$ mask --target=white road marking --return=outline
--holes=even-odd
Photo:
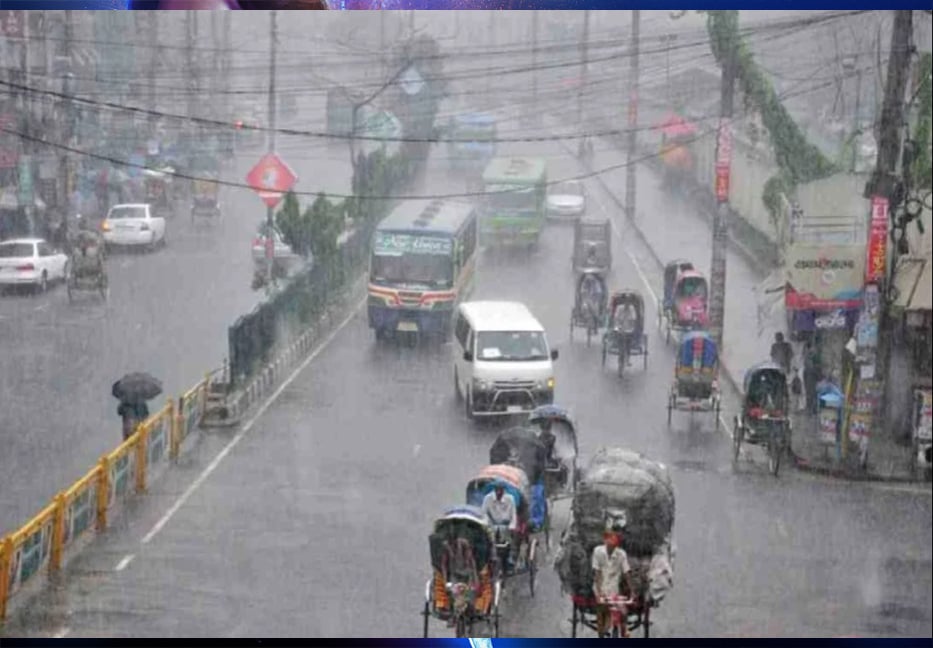
[[[124,556],[116,566],[115,569],[116,572],[119,572],[125,569],[132,561],[135,557],[135,554],[129,554]]]
[[[219,453],[152,528],[141,540],[142,544],[147,544],[158,534],[177,512],[220,464],[223,460],[254,426],[256,422],[278,398],[281,394],[298,376],[333,340],[356,315],[368,298],[364,297],[351,311],[348,315],[326,338],[288,377],[270,396],[260,407],[254,416],[245,423],[241,429]]]

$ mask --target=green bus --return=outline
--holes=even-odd
[[[536,246],[545,222],[546,210],[547,166],[544,158],[520,157],[491,159],[483,174],[485,200],[481,225],[481,239],[485,242],[494,242],[504,245],[527,245]]]

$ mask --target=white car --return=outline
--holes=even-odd
[[[295,252],[284,240],[276,226],[273,231],[273,262],[288,274],[308,262]],[[257,233],[252,242],[251,249],[252,258],[257,267],[264,267],[266,256],[266,252],[268,225],[264,221],[260,226]]]
[[[111,207],[101,225],[104,241],[107,246],[144,246],[150,249],[166,244],[166,218],[154,214],[151,205],[144,203],[120,204]]]
[[[24,238],[4,241],[0,244],[0,286],[33,286],[37,292],[45,292],[49,283],[58,280],[65,281],[68,258],[62,251],[55,250],[46,240],[35,238]]]
[[[552,187],[548,193],[547,200],[547,213],[549,218],[557,220],[576,220],[582,217],[586,210],[586,198],[583,184],[578,181],[572,180],[559,183]]]

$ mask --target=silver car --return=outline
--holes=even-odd
[[[579,181],[572,180],[555,184],[549,191],[547,197],[547,217],[554,220],[578,220],[586,213],[586,198],[583,184]]]

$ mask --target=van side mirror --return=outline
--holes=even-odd
[[[550,353],[550,356],[552,361],[556,361],[559,357],[559,353],[557,349],[552,349]]]
[[[473,354],[471,351],[467,350],[468,351],[464,351],[463,356],[464,361],[468,362],[472,362],[473,360]]]

